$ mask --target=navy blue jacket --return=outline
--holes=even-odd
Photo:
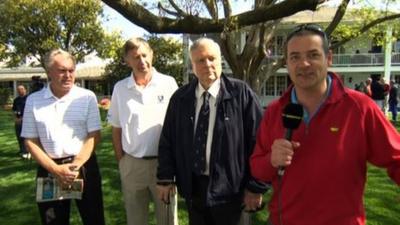
[[[262,111],[258,99],[252,90],[242,81],[222,75],[220,92],[217,101],[217,110],[211,150],[209,184],[207,194],[207,205],[211,206],[234,201],[242,201],[244,188],[256,193],[264,193],[269,186],[256,181],[250,176],[249,159],[253,151],[257,129],[262,116]],[[159,163],[157,174],[158,180],[175,180],[180,194],[190,203],[192,192],[192,165],[194,125],[196,100],[195,90],[199,80],[195,79],[188,84],[178,89],[171,97],[165,119],[159,143]]]
[[[24,95],[26,96],[18,96],[13,100],[13,104],[12,109],[14,113],[17,118],[22,118],[23,116],[25,105],[26,100],[28,95]]]

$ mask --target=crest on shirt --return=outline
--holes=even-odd
[[[157,96],[158,100],[158,103],[164,103],[164,95],[159,95]]]
[[[339,132],[339,128],[337,127],[330,127],[330,131],[334,133],[335,133]]]

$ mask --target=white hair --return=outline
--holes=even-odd
[[[207,45],[211,46],[217,50],[218,55],[221,55],[221,52],[220,47],[218,43],[211,39],[206,37],[202,37],[194,41],[189,50],[190,54],[190,58],[191,58],[192,52],[198,48],[203,45]]]

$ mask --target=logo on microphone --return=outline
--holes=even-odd
[[[283,110],[282,115],[282,119],[283,125],[286,130],[285,139],[291,141],[292,137],[293,130],[297,129],[300,125],[302,120],[304,111],[303,110],[303,106],[299,104],[292,103],[288,103]],[[281,165],[278,170],[278,175],[283,177],[285,168]]]
[[[290,103],[284,107],[282,114],[282,121],[285,128],[289,130],[297,129],[299,126],[302,120],[303,116],[303,109],[302,105],[293,103]],[[290,136],[289,140],[291,138]]]

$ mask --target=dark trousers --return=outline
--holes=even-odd
[[[188,205],[189,219],[189,224],[192,225],[238,225],[240,221],[241,213],[241,202],[231,202],[214,206],[206,206],[206,197],[209,180],[208,176],[199,176],[193,175],[193,189],[192,202]]]
[[[85,225],[105,225],[104,215],[102,193],[101,182],[101,178],[97,162],[95,155],[92,155],[86,163],[82,166],[80,173],[84,181],[82,200],[75,200],[83,223]],[[41,219],[43,225],[69,225],[70,209],[71,200],[62,200],[56,201],[38,203],[37,202]],[[43,167],[39,166],[37,174],[38,177],[46,177],[50,174]],[[63,162],[67,163],[68,161]]]
[[[395,121],[396,121],[397,117],[397,103],[395,103],[389,102],[389,110],[392,114],[392,120]]]
[[[24,154],[27,153],[24,143],[24,139],[25,138],[21,137],[22,125],[22,123],[15,123],[15,130],[16,136],[19,146],[19,152],[20,154]]]

